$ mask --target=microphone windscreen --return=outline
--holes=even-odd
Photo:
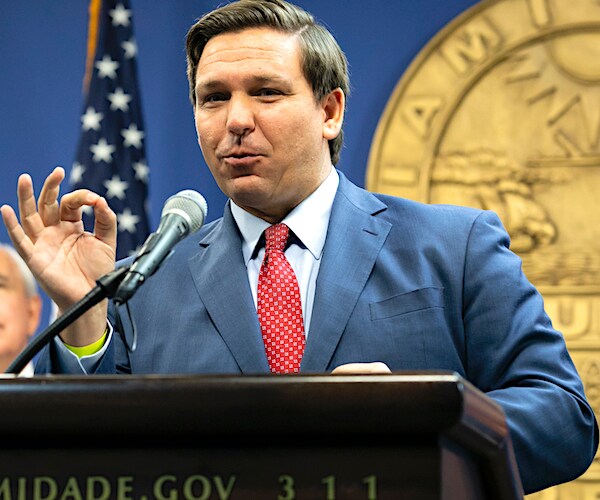
[[[204,197],[196,191],[190,189],[186,189],[169,197],[165,203],[161,214],[161,218],[170,213],[176,213],[183,216],[187,219],[189,227],[189,233],[194,233],[202,226],[207,215],[208,209],[207,203]]]

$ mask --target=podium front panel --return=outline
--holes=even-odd
[[[473,499],[514,500],[521,497],[514,457],[506,452],[512,450],[502,412],[492,401],[454,373],[414,373],[406,374],[347,376],[315,375],[285,376],[51,376],[23,379],[6,377],[0,381],[0,436],[4,445],[0,451],[0,500],[84,500],[269,499],[414,499],[469,500]]]

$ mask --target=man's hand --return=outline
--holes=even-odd
[[[335,375],[346,375],[369,374],[382,374],[391,373],[390,369],[384,362],[372,362],[370,363],[350,363],[338,366],[331,373]]]
[[[46,179],[36,204],[31,177],[26,173],[19,177],[17,189],[20,223],[12,207],[5,205],[1,207],[2,218],[15,248],[27,264],[43,289],[62,312],[78,301],[94,287],[97,279],[114,269],[116,250],[116,216],[109,207],[105,199],[88,190],[79,190],[66,194],[58,201],[60,185],[66,173],[58,166]],[[85,316],[93,321],[76,335],[77,328],[62,335],[66,342],[73,345],[85,345],[97,339],[103,333],[106,317],[106,302],[100,308],[96,308]],[[84,206],[93,207],[95,218],[94,233],[84,231],[82,212]]]

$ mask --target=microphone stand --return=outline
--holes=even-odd
[[[8,367],[5,373],[10,374],[19,374],[23,369],[33,358],[50,340],[58,335],[61,331],[72,323],[91,308],[106,298],[113,298],[121,282],[129,270],[131,266],[124,266],[107,273],[96,281],[97,285],[78,302],[69,308],[64,314],[59,317],[42,332],[36,336]]]

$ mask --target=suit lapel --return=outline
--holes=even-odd
[[[217,227],[200,242],[200,255],[189,260],[189,264],[196,287],[214,325],[228,347],[243,373],[261,373],[269,371],[259,324],[250,288],[241,250],[241,237],[227,204],[222,220],[216,223]]]
[[[317,280],[316,293],[309,335],[301,367],[303,371],[322,372],[326,370],[358,299],[368,279],[379,252],[385,241],[391,227],[390,223],[373,216],[386,209],[385,205],[371,194],[353,185],[340,173],[340,185],[333,204],[323,256]]]

